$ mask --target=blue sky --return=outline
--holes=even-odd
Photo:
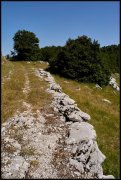
[[[7,2],[2,2],[2,54],[4,55],[9,54],[12,49],[13,51],[13,37],[15,33],[19,30],[24,30],[22,29],[28,30],[34,32],[40,41],[40,47],[55,45],[56,46],[60,45],[63,46],[69,38],[75,38],[82,35],[86,35],[98,41],[102,47],[103,46],[114,44],[119,44],[119,35],[120,31],[119,26],[120,28],[119,19],[119,2],[113,1],[107,2],[101,1],[93,2],[81,2],[83,1],[78,2],[72,1],[74,2],[42,2],[32,1],[26,2],[28,1],[15,2],[9,1],[11,2],[5,1]]]

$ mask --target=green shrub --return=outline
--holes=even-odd
[[[60,51],[61,47],[62,46],[56,46],[58,47],[54,46],[47,46],[45,47],[40,49],[40,53],[41,59],[42,61],[46,61],[49,62],[50,60],[51,59],[56,58],[59,51]]]
[[[100,52],[100,56],[104,65],[108,67],[109,70],[110,68],[111,73],[119,73],[120,71],[120,43],[119,45],[115,45],[105,46],[101,48]]]
[[[61,75],[62,76],[69,78],[74,79],[78,81],[85,82],[97,83],[101,86],[103,85],[107,85],[109,82],[110,73],[106,68],[102,62],[100,56],[100,47],[97,41],[94,40],[93,43],[90,37],[89,39],[87,36],[81,36],[74,40],[69,39],[66,44],[59,52],[56,58],[51,59],[50,64],[50,71]]]

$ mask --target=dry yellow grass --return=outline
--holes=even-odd
[[[12,62],[9,62],[7,66],[7,71],[5,72],[6,76],[8,71],[8,74],[10,69],[11,69],[11,66],[14,66],[13,68],[14,68],[11,76],[10,79],[5,81],[4,84],[2,84],[2,116],[2,122],[6,121],[9,117],[11,117],[15,114],[18,109],[21,110],[23,110],[22,104],[24,97],[23,90],[24,84],[25,78],[24,80],[24,75],[25,71],[23,67],[20,63]],[[4,65],[5,67],[4,63],[2,66],[3,71],[4,73]],[[12,63],[12,65],[10,64]]]
[[[47,83],[43,80],[36,76],[34,71],[30,73],[27,74],[29,74],[30,90],[28,94],[27,99],[26,98],[27,103],[31,104],[33,108],[34,112],[36,112],[36,110],[40,109],[46,105],[46,104],[50,103],[51,99],[51,95],[50,94],[46,92],[46,90],[48,87]]]
[[[31,104],[34,111],[43,107],[46,103],[50,103],[51,96],[50,95],[50,94],[45,91],[47,88],[47,83],[35,75],[35,71],[33,68],[37,69],[35,68],[37,67],[46,68],[47,66],[46,64],[42,64],[34,62],[32,62],[29,64],[26,62],[11,62],[7,60],[4,61],[6,62],[2,64],[2,78],[5,77],[7,77],[10,71],[12,71],[12,73],[10,79],[4,81],[4,84],[2,84],[2,122],[4,122],[9,118],[13,116],[17,111],[18,110],[21,112],[25,110],[25,108],[23,105],[23,101],[25,101]],[[26,72],[28,75],[29,83],[30,87],[30,91],[29,91],[27,96],[23,93],[23,89],[25,86],[26,77],[25,79]]]

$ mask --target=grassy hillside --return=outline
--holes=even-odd
[[[104,174],[112,174],[117,178],[119,178],[119,164],[120,166],[119,157],[120,153],[119,134],[119,104],[119,92],[115,92],[110,86],[108,86],[102,89],[96,89],[94,84],[88,84],[80,83],[57,76],[59,75],[54,75],[56,82],[60,84],[64,92],[68,94],[69,96],[75,100],[79,108],[83,111],[91,115],[91,120],[90,122],[94,127],[96,131],[97,135],[97,139],[100,150],[106,155],[106,159],[103,165],[104,170]],[[111,104],[106,103],[108,102],[103,102],[102,99],[107,99],[111,101]]]
[[[104,174],[111,174],[118,178],[120,177],[119,172],[119,148],[120,150],[119,141],[119,108],[120,104],[119,99],[119,92],[114,91],[110,86],[108,86],[102,89],[96,89],[94,84],[88,84],[80,83],[70,80],[61,77],[57,75],[53,75],[55,78],[56,82],[60,84],[64,92],[68,94],[72,98],[75,100],[79,108],[83,111],[91,115],[91,120],[90,122],[94,127],[96,131],[98,144],[100,149],[107,157],[103,165],[104,170]],[[43,82],[39,78],[35,76],[33,68],[38,68],[40,67],[45,69],[48,66],[45,64],[41,64],[38,62],[33,62],[29,64],[26,62],[13,62],[5,61],[2,64],[2,120],[5,121],[10,117],[14,115],[17,110],[23,111],[23,107],[22,102],[25,100],[34,106],[33,110],[36,110],[39,106],[39,108],[43,107],[46,103],[50,103],[51,97],[47,94],[42,92],[42,87],[45,88],[47,87],[47,83]],[[30,90],[27,96],[23,93],[23,89],[25,85],[26,75],[28,75],[29,81]],[[102,99],[107,99],[111,101],[111,105],[106,102],[102,101]],[[118,81],[119,76],[116,76]]]

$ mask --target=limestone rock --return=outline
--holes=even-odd
[[[102,89],[102,87],[101,87],[97,84],[94,86],[98,89]]]
[[[83,164],[71,158],[70,159],[70,165],[73,165],[80,173],[84,173],[84,171]]]
[[[80,111],[80,116],[85,120],[90,120],[91,119],[90,115],[87,114],[87,113]]]
[[[106,175],[108,176],[104,175],[103,175],[101,179],[115,179],[113,175]]]
[[[112,87],[118,91],[120,91],[120,89],[116,82],[116,79],[112,77],[110,77],[109,85],[113,86]]]
[[[61,87],[58,85],[54,83],[53,82],[50,86],[50,89],[53,90],[58,91],[56,92],[61,92]]]
[[[27,172],[30,165],[30,164],[26,162],[24,158],[21,156],[16,156],[11,159],[11,162],[8,167],[7,165],[5,168],[2,176],[8,179],[15,178],[25,178],[26,172]]]
[[[78,123],[80,122],[76,122],[71,125],[70,126],[70,135],[67,141],[68,144],[72,144],[79,143],[84,140],[88,140],[93,139],[95,140],[96,138],[96,134],[94,129],[93,126],[88,123],[84,122]]]
[[[73,122],[79,121],[77,122],[82,122],[83,120],[78,111],[73,111],[68,117],[70,121],[75,121]]]

